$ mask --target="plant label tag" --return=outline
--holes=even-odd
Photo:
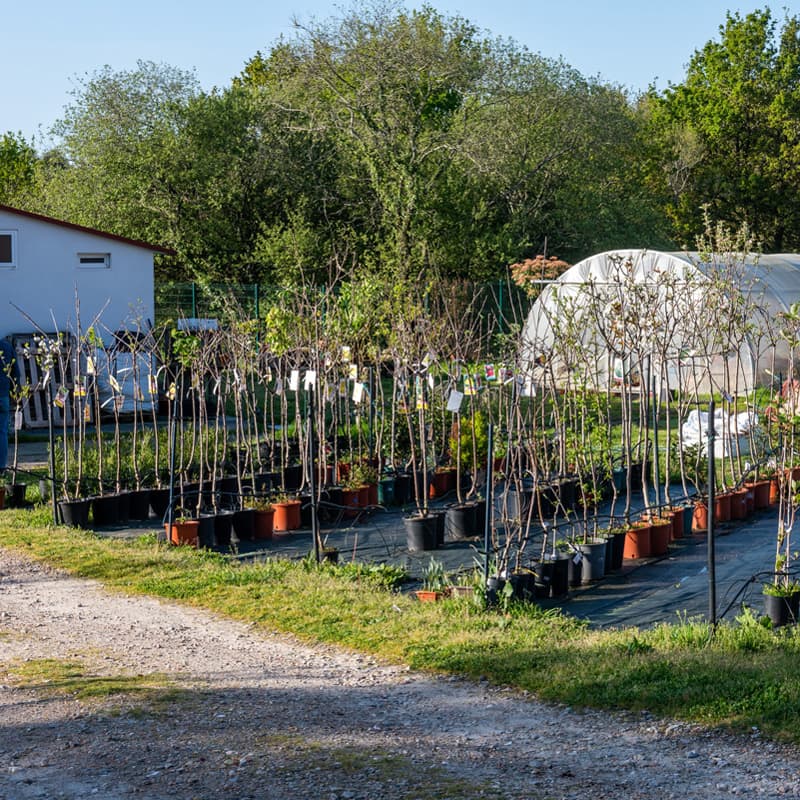
[[[309,390],[313,389],[316,383],[316,370],[306,370],[304,377],[304,389],[308,391]]]
[[[275,394],[280,397],[283,393],[283,383],[282,378],[278,377],[275,384]]]
[[[298,369],[293,369],[290,374],[289,383],[289,391],[297,391],[299,388],[299,383],[300,373]]]
[[[347,395],[347,388],[346,379],[340,379],[338,386],[338,396],[341,398],[345,398]]]
[[[54,398],[53,404],[59,408],[63,409],[67,400],[68,394],[66,387],[60,386]]]
[[[351,350],[350,346],[344,345],[341,349],[341,355],[342,361],[346,363],[351,361],[352,357]]]
[[[19,432],[22,428],[23,424],[23,414],[21,410],[16,410],[14,417],[14,430]]]
[[[574,554],[574,555],[572,559],[574,564],[578,565],[582,563],[583,557],[582,553],[579,551]]]
[[[96,375],[96,367],[95,362],[93,357],[87,355],[86,362],[86,370],[87,374],[92,375]]]
[[[91,409],[88,404],[84,406],[83,413],[83,417],[85,422],[91,422]]]
[[[493,364],[484,364],[484,373],[486,381],[496,381],[496,373],[495,368]]]
[[[114,391],[119,392],[121,391],[121,387],[117,379],[114,375],[109,375],[109,384]]]
[[[353,381],[358,381],[358,366],[352,363],[349,368],[348,378]]]
[[[464,396],[464,394],[456,389],[452,389],[448,397],[447,404],[447,411],[459,414]]]
[[[361,403],[363,399],[364,395],[364,385],[360,382],[356,382],[353,387],[352,400],[356,403]]]
[[[148,377],[148,388],[149,394],[154,395],[158,393],[158,388],[157,379],[155,375],[150,374]]]
[[[176,399],[177,393],[176,385],[173,381],[169,386],[167,394],[170,401],[174,401]]]

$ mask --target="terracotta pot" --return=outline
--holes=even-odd
[[[743,520],[747,518],[747,497],[748,491],[745,487],[732,492],[730,496],[730,516],[731,520]]]
[[[716,523],[722,523],[730,521],[731,517],[731,495],[726,492],[720,494],[715,497],[714,518]]]
[[[672,529],[670,537],[671,542],[683,537],[684,529],[684,515],[683,508],[677,507],[671,512],[672,516]]]
[[[441,593],[436,591],[428,590],[417,590],[416,593],[417,599],[422,602],[434,602],[438,601],[441,597]]]
[[[694,509],[692,529],[695,532],[705,533],[708,528],[708,505],[704,502],[699,501],[695,503]]]
[[[656,518],[652,520],[651,535],[651,556],[660,556],[665,555],[668,551],[668,546],[672,530],[672,521],[665,518]]]
[[[188,545],[197,548],[199,523],[197,519],[192,519],[181,522],[176,521],[172,523],[171,529],[167,524],[165,527],[170,542],[175,545]]]
[[[358,515],[359,503],[359,490],[356,488],[342,488],[342,505],[345,509],[343,513],[344,517],[353,518]]]
[[[624,550],[623,551],[623,558],[630,559],[639,559],[651,556],[651,526],[645,523],[639,523],[629,528],[626,533]]]
[[[301,514],[301,500],[292,500],[286,502],[274,503],[274,517],[273,530],[277,532],[295,530],[300,528]]]
[[[767,508],[770,503],[770,493],[771,485],[769,480],[759,480],[749,485],[753,493],[753,503],[755,511]]]
[[[254,513],[254,533],[256,539],[267,540],[272,538],[274,518],[275,513],[274,509],[265,510],[263,509],[256,509]]]
[[[772,505],[779,503],[780,493],[780,480],[778,476],[773,476],[769,481],[769,504]]]
[[[442,471],[435,471],[430,475],[429,496],[432,499],[439,498],[446,494],[448,490],[449,478],[449,473]]]

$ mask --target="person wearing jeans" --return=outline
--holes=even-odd
[[[15,352],[10,342],[6,339],[0,339],[0,475],[4,472],[7,465],[8,449],[8,435],[10,412],[10,394],[12,385],[16,383],[15,366]]]

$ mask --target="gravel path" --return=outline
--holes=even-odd
[[[530,798],[641,798],[800,797],[799,751],[750,737],[734,737],[644,715],[633,717],[544,705],[514,692],[451,678],[431,677],[327,647],[311,647],[171,603],[110,593],[97,583],[73,579],[0,550],[0,799],[59,798],[213,800],[217,798],[295,800]],[[173,702],[85,701],[15,687],[13,664],[39,658],[82,660],[97,675],[168,673],[183,690]]]

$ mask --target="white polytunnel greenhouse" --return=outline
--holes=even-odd
[[[800,313],[792,314],[792,305],[800,302],[800,254],[756,255],[706,255],[630,249],[596,254],[574,265],[553,282],[544,284],[524,324],[520,365],[530,385],[550,381],[561,387],[583,386],[600,389],[615,385],[637,387],[643,384],[661,393],[678,390],[703,394],[713,391],[732,397],[797,377],[794,366],[800,355]]]

